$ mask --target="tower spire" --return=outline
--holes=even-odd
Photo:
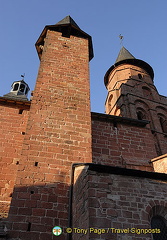
[[[123,45],[119,53],[115,63],[125,60],[130,59],[135,59],[135,58]]]
[[[114,65],[111,66],[106,73],[104,78],[104,82],[107,87],[108,82],[108,78],[111,72],[118,66],[122,64],[131,64],[131,65],[140,67],[144,69],[150,76],[153,82],[154,74],[152,67],[147,63],[142,60],[138,59],[137,59],[123,46],[120,51]]]
[[[70,36],[71,35],[83,38],[88,39],[89,46],[89,59],[90,61],[93,57],[93,49],[92,40],[91,36],[82,30],[80,28],[76,23],[70,16],[66,16],[66,17],[57,23],[53,25],[46,25],[44,29],[37,41],[35,45],[40,59],[41,59],[44,44],[44,40],[46,36],[47,31],[49,30],[54,31],[61,32],[63,37],[65,37],[69,38]]]

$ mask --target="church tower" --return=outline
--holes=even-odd
[[[82,163],[91,162],[91,127],[90,104],[89,67],[89,60],[93,58],[93,53],[91,37],[86,33],[82,31],[70,16],[68,16],[54,25],[50,25],[45,27],[38,40],[36,46],[40,61],[40,65],[28,119],[27,128],[23,144],[22,153],[18,170],[9,216],[11,224],[11,237],[19,239],[41,239],[39,240],[53,239],[52,229],[54,226],[67,227],[70,180],[71,167],[73,163]],[[68,239],[65,232],[58,239],[63,240]]]
[[[136,119],[149,121],[149,127],[154,137],[155,141],[155,146],[157,151],[157,155],[165,154],[166,153],[165,149],[167,148],[166,144],[167,126],[167,98],[159,94],[154,84],[154,73],[152,67],[147,63],[141,60],[137,59],[124,47],[122,47],[114,65],[112,65],[106,73],[104,79],[105,85],[108,91],[108,93],[105,105],[106,111],[107,114],[119,116]]]

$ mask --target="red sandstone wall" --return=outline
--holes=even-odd
[[[167,173],[167,154],[165,154],[163,155],[158,157],[151,160],[152,164],[153,164],[154,170],[155,172],[166,173]]]
[[[85,236],[85,239],[102,239],[109,240],[111,239],[116,240],[120,239],[139,240],[147,239],[148,240],[152,240],[151,234],[139,234],[140,229],[151,229],[151,217],[157,214],[163,216],[167,214],[166,194],[167,190],[167,186],[166,182],[161,182],[154,180],[138,177],[134,177],[110,174],[106,173],[99,173],[88,170],[87,172],[83,171],[80,176],[74,187],[74,205],[75,203],[73,218],[74,216],[73,228],[79,228],[81,229],[88,224],[88,232]],[[106,229],[106,231],[111,228],[116,229],[133,229],[132,232],[139,228],[138,232],[128,233],[121,234],[110,230],[103,234],[93,233],[90,234],[89,228],[100,229]],[[73,230],[73,238],[79,240],[84,240],[84,235],[77,233]],[[85,208],[84,196],[85,192],[89,194],[86,199],[87,208]],[[88,213],[89,217],[85,220],[83,217]],[[78,192],[78,187],[82,191]]]
[[[148,162],[153,158],[158,155],[155,150],[154,141],[150,130],[145,127],[139,127],[122,123],[118,123],[116,128],[113,121],[104,121],[103,119],[99,119],[92,117],[92,140],[93,158],[93,162],[95,163],[107,165],[118,166],[137,169],[144,170],[152,171],[152,165]]]
[[[55,226],[67,227],[68,211],[68,199],[70,179],[70,172],[72,163],[77,162],[91,162],[91,131],[90,108],[89,85],[89,59],[88,40],[86,39],[73,36],[68,37],[63,37],[61,33],[48,30],[43,51],[36,85],[33,96],[30,113],[27,126],[27,130],[23,145],[22,162],[19,166],[15,190],[10,210],[10,223],[14,222],[11,226],[13,230],[10,233],[10,237],[24,239],[41,239],[39,240],[53,239],[52,228]],[[66,240],[66,234],[63,233],[58,240]]]
[[[0,216],[6,216],[8,212],[8,206],[10,202],[12,195],[14,185],[18,166],[21,160],[20,157],[23,141],[25,134],[28,115],[29,111],[25,110],[19,115],[19,106],[14,106],[9,103],[5,105],[0,105],[0,163],[1,167],[0,182]]]
[[[76,166],[74,172],[74,188],[73,201],[72,208],[73,210],[71,215],[72,221],[72,227],[78,228],[81,229],[88,229],[90,224],[89,223],[89,213],[90,215],[89,208],[89,188],[87,174],[87,167],[85,166]],[[72,239],[75,240],[89,240],[89,234],[74,234],[74,230],[72,234]],[[82,192],[83,194],[80,193]]]

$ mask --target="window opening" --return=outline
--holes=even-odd
[[[159,117],[160,124],[163,132],[166,133],[167,133],[167,120],[162,117]]]
[[[140,111],[139,112],[138,110],[137,115],[138,120],[142,120],[145,119],[145,115]]]
[[[16,83],[14,86],[13,91],[17,91],[19,86],[19,83]]]
[[[26,88],[25,95],[28,93],[28,88]]]
[[[142,86],[143,92],[144,97],[149,98],[147,99],[153,100],[153,98],[152,93],[150,89],[144,86],[143,88]]]
[[[153,216],[151,220],[151,228],[154,229],[160,229],[160,233],[153,233],[153,239],[156,240],[163,240],[167,239],[167,226],[165,218],[161,217],[163,216],[155,215],[157,216]]]
[[[23,109],[20,109],[19,112],[19,114],[22,114],[23,113]]]
[[[141,74],[138,74],[138,78],[141,79],[143,78]]]
[[[28,222],[27,232],[28,231],[32,230],[31,229],[31,222]]]
[[[24,92],[25,86],[26,85],[22,84],[20,86],[20,91],[23,92]]]

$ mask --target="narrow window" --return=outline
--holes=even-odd
[[[141,79],[143,78],[141,74],[138,74],[138,78]]]
[[[139,112],[138,110],[137,115],[138,120],[142,120],[146,117],[145,116],[140,110]]]
[[[34,162],[36,163],[33,165],[38,166],[38,162]]]
[[[26,88],[25,95],[28,93],[28,88]]]
[[[16,83],[14,86],[13,91],[17,91],[19,86],[19,83]]]
[[[28,222],[27,232],[28,231],[32,230],[31,229],[31,222]]]
[[[24,92],[25,86],[26,85],[22,84],[20,86],[20,91],[23,92]]]
[[[111,94],[108,100],[108,111],[111,111],[111,106],[112,106],[111,102],[113,97],[113,95]]]
[[[20,109],[19,112],[19,114],[22,114],[23,113],[23,109]]]
[[[159,117],[160,124],[163,132],[166,133],[167,133],[167,119],[166,121],[163,117]]]

